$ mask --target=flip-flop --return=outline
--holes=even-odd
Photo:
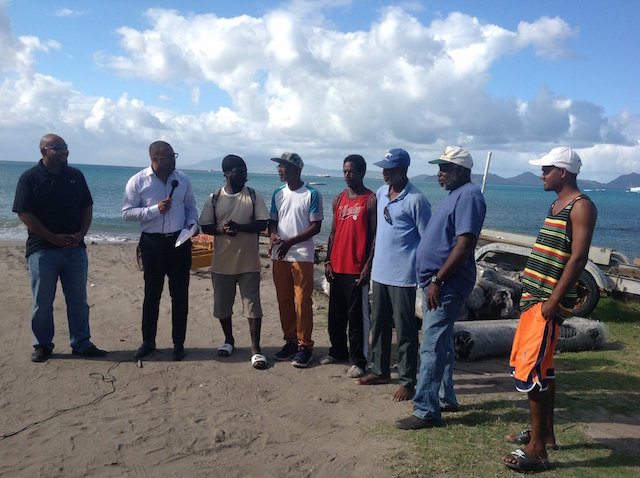
[[[251,358],[251,365],[255,368],[260,370],[268,368],[267,367],[267,360],[265,356],[261,354],[254,354]]]
[[[525,445],[529,444],[530,440],[530,430],[524,430],[516,434],[510,434],[505,437],[506,441],[512,443],[520,445]]]
[[[234,346],[228,343],[223,344],[217,348],[217,355],[223,357],[230,357],[232,354],[234,350]]]
[[[531,430],[524,430],[516,434],[510,434],[505,437],[506,441],[512,443],[520,445],[525,445],[529,444],[530,440],[530,436]],[[546,449],[557,450],[560,448],[558,444],[547,444]]]
[[[517,472],[524,473],[535,473],[549,470],[549,461],[535,460],[522,449],[517,449],[509,454],[517,459],[517,463],[506,462],[501,460],[502,463],[509,468]]]

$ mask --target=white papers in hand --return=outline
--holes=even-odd
[[[177,240],[176,241],[175,246],[176,248],[180,246],[184,243],[197,232],[197,225],[194,224],[190,229],[184,228],[179,235]]]

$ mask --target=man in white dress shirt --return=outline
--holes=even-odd
[[[190,180],[185,174],[175,169],[177,155],[169,143],[162,141],[156,141],[149,146],[151,165],[131,177],[126,185],[123,202],[122,215],[125,220],[140,222],[141,234],[139,245],[144,269],[145,292],[142,314],[142,328],[143,342],[134,355],[134,359],[141,359],[153,353],[156,347],[156,335],[160,300],[166,275],[169,279],[169,289],[172,301],[172,320],[173,360],[182,360],[185,354],[184,347],[188,309],[188,292],[191,262],[191,241],[188,240],[179,247],[175,247],[175,243],[182,229],[191,227],[197,223],[197,213],[194,196]]]

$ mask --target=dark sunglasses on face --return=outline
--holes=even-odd
[[[383,210],[383,214],[385,219],[388,224],[393,225],[391,216],[390,215],[388,208],[388,206],[385,206]]]
[[[452,171],[454,169],[455,165],[453,164],[440,164],[439,167],[439,171],[443,173],[448,173]]]
[[[247,173],[247,169],[243,167],[235,167],[231,169],[224,172],[226,173],[241,174],[243,173],[245,174]]]
[[[172,159],[176,160],[180,154],[176,153],[171,154],[167,155],[156,155],[155,154],[154,159],[163,159],[168,160]]]
[[[58,145],[48,146],[47,146],[42,149],[48,149],[56,151],[63,151],[68,149],[68,145],[66,144],[56,144]]]

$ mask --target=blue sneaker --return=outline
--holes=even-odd
[[[285,361],[289,360],[296,355],[297,350],[297,345],[295,342],[287,341],[284,345],[281,350],[274,354],[275,360],[280,361]]]
[[[292,365],[297,368],[306,368],[310,363],[312,356],[312,350],[304,347],[300,347],[293,360]]]

